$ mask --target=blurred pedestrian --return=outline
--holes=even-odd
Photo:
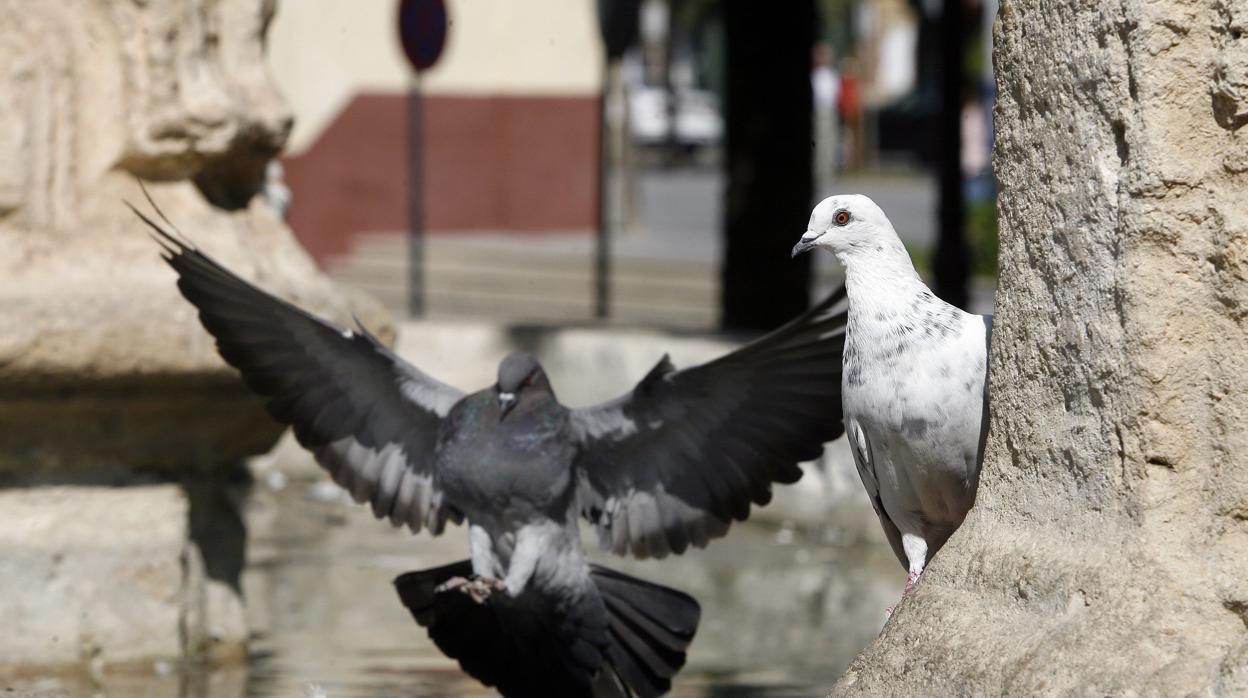
[[[985,105],[979,87],[973,87],[966,90],[961,108],[961,146],[960,161],[963,185],[963,196],[969,203],[977,203],[989,200],[994,194],[994,185],[991,169],[991,133],[988,112],[991,107]]]
[[[862,167],[864,153],[862,111],[857,60],[852,56],[847,56],[842,63],[837,104],[843,127],[844,149],[845,153],[843,161],[845,170],[855,170]]]
[[[825,196],[831,189],[839,165],[838,114],[837,109],[840,90],[840,77],[833,66],[833,55],[831,45],[822,42],[815,45],[812,54],[812,66],[811,79],[814,113],[815,156],[814,165],[815,188],[819,198]]]

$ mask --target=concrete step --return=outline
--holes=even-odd
[[[516,263],[511,260],[483,259],[469,259],[439,254],[425,257],[426,277],[440,276],[449,279],[459,275],[484,274],[526,283],[548,280],[553,283],[593,283],[595,274],[591,260],[575,260],[575,265],[559,259],[534,259]],[[694,293],[719,288],[718,271],[705,264],[698,268],[673,270],[648,266],[639,260],[630,260],[629,264],[612,263],[610,270],[612,283],[633,284],[659,283],[665,286]],[[334,265],[334,273],[405,277],[408,261],[406,257],[365,255],[355,255]]]
[[[478,317],[525,322],[577,322],[593,320],[595,282],[592,252],[585,239],[546,237],[536,241],[519,238],[447,238],[432,235],[425,246],[425,305],[431,317]],[[719,290],[718,270],[713,263],[630,257],[613,257],[610,275],[610,320],[634,324],[654,324],[690,328],[711,328],[717,322]],[[408,252],[406,235],[378,233],[358,235],[349,254],[329,264],[331,277],[374,295],[396,314],[405,315],[407,302]]]
[[[573,271],[586,268],[592,270],[594,256],[592,240],[584,238],[566,238],[546,236],[533,239],[513,236],[482,239],[477,237],[429,236],[425,244],[425,258],[430,263],[441,262],[521,268],[532,266],[544,269]],[[705,262],[613,254],[611,260],[612,272],[699,278],[718,283],[718,265]],[[371,233],[356,236],[350,256],[354,258],[402,261],[407,257],[407,238],[402,235]]]
[[[525,270],[459,267],[431,264],[425,270],[425,285],[426,289],[508,295],[515,294],[556,299],[575,297],[592,298],[594,291],[594,280],[591,274],[548,273],[543,270]],[[679,278],[627,276],[612,274],[609,283],[609,295],[633,303],[650,303],[667,306],[701,308],[718,303],[718,286]],[[334,271],[333,276],[341,281],[361,287],[389,287],[407,288],[407,266],[376,266],[357,260]]]
[[[593,320],[593,298],[541,298],[516,294],[506,295],[450,291],[434,288],[428,292],[425,299],[427,316],[434,318],[458,318],[467,317],[497,319],[515,322],[538,322],[547,323],[584,322]],[[653,324],[688,329],[709,329],[714,327],[716,316],[701,308],[657,305],[616,300],[610,304],[610,322],[637,325]],[[405,289],[398,286],[363,286],[352,284],[378,299],[392,312],[401,317],[406,314],[407,298]]]

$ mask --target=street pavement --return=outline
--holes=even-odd
[[[718,270],[723,251],[721,220],[725,179],[718,166],[688,166],[670,169],[651,167],[638,170],[630,183],[620,187],[622,204],[616,208],[610,248],[612,264],[612,322],[712,330],[718,322]],[[545,233],[483,232],[430,233],[426,243],[426,306],[433,317],[481,317],[520,322],[577,322],[593,320],[593,266],[596,232],[587,230]],[[819,194],[859,193],[868,195],[886,211],[902,239],[914,249],[931,248],[936,234],[936,183],[933,177],[921,172],[843,175]],[[329,265],[330,274],[375,295],[400,315],[406,310],[406,239],[400,231],[369,234],[358,239],[351,254]],[[840,282],[841,270],[831,254],[815,254],[817,294]],[[979,279],[974,286],[972,308],[977,312],[991,312],[992,284]],[[764,231],[791,241],[801,236],[802,230]]]
[[[633,206],[634,214],[614,240],[614,250],[620,254],[675,259],[718,261],[722,255],[721,216],[726,179],[716,166],[672,170],[650,169],[637,174]],[[839,178],[824,192],[819,192],[814,202],[834,193],[856,193],[868,195],[881,206],[890,217],[899,235],[907,244],[929,247],[935,240],[936,182],[930,175],[916,173],[847,175]],[[786,239],[796,240],[804,230],[773,231]]]

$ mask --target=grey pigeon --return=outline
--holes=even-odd
[[[818,246],[833,251],[845,269],[849,307],[843,365],[843,415],[855,464],[893,550],[909,573],[903,598],[918,580],[926,564],[959,526],[974,503],[987,428],[987,352],[992,317],[969,314],[937,298],[921,280],[888,218],[872,200],[859,194],[828,197],[814,208],[806,231],[793,250],[793,256]]]
[[[700,619],[700,608],[690,596],[585,562],[577,522],[582,515],[595,526],[601,545],[618,554],[661,557],[706,544],[770,499],[772,482],[792,483],[802,475],[797,463],[818,457],[823,444],[843,433],[839,412],[844,319],[842,291],[778,330],[708,364],[677,371],[665,356],[632,391],[616,400],[580,410],[560,405],[540,364],[530,354],[511,354],[499,365],[496,384],[468,395],[431,377],[393,354],[362,327],[338,328],[254,287],[136,211],[157,235],[183,295],[196,306],[220,353],[267,402],[268,409],[359,503],[368,502],[377,517],[438,535],[448,522],[468,522],[471,560],[400,576],[395,582],[401,599],[442,650],[476,678],[510,696],[658,695],[669,689]]]

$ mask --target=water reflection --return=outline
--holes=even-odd
[[[60,698],[111,696],[131,698],[244,698],[294,697],[361,698],[495,695],[461,673],[456,664],[441,655],[396,599],[390,580],[403,572],[466,557],[466,531],[455,528],[442,538],[415,537],[374,520],[367,508],[346,502],[337,488],[325,482],[314,485],[291,482],[278,491],[257,484],[247,504],[248,558],[242,581],[253,635],[248,666],[183,668],[161,665],[132,673],[110,671],[52,678],[32,678],[6,684],[15,695]],[[857,520],[836,525],[779,526],[774,522],[737,524],[728,538],[682,557],[642,562],[594,554],[597,562],[691,593],[703,604],[703,623],[671,695],[688,697],[823,696],[854,655],[879,630],[885,606],[895,600],[903,576],[887,545],[861,533],[872,529]]]
[[[414,537],[373,520],[366,508],[344,503],[313,501],[296,486],[280,492],[257,492],[248,515],[253,533],[245,586],[257,631],[247,696],[298,696],[309,682],[321,687],[330,698],[393,696],[493,696],[460,673],[456,665],[442,656],[396,600],[390,581],[402,572],[461,559],[467,554],[466,533],[454,529],[441,538]],[[649,580],[693,593],[703,605],[703,622],[672,696],[807,696],[824,693],[856,653],[879,629],[884,607],[895,600],[902,575],[887,545],[823,526],[781,528],[755,523],[737,526],[727,539],[682,557],[642,562],[594,554],[597,561]]]

